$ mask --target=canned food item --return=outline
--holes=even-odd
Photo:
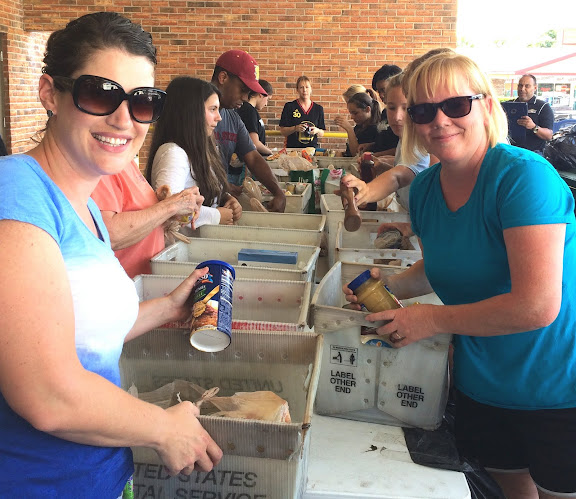
[[[210,260],[198,264],[197,268],[209,267],[207,273],[198,279],[193,289],[192,321],[191,325],[190,342],[192,346],[199,350],[207,352],[215,352],[223,350],[229,346],[231,342],[232,314],[232,298],[233,284],[235,277],[235,270],[230,264],[217,260]]]

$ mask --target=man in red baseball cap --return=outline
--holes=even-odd
[[[258,82],[259,76],[259,67],[253,57],[249,54],[241,50],[229,50],[221,55],[216,62],[216,67],[219,67],[235,75],[251,90],[265,96],[266,92]]]
[[[285,210],[286,198],[268,164],[256,149],[244,124],[239,116],[233,109],[239,109],[244,101],[248,101],[250,90],[264,95],[268,95],[258,82],[259,76],[259,68],[255,59],[249,54],[241,50],[231,50],[222,54],[217,60],[211,81],[221,92],[220,103],[221,107],[220,111],[221,119],[214,131],[214,136],[218,145],[224,166],[228,174],[228,180],[231,185],[241,186],[244,176],[244,166],[230,166],[231,159],[234,152],[242,160],[253,175],[258,180],[269,190],[274,197],[268,204],[268,210],[281,212]],[[242,188],[237,188],[236,192],[240,193]]]

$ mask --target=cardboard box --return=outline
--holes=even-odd
[[[323,232],[320,230],[304,230],[298,229],[232,225],[231,225],[204,225],[193,231],[192,237],[215,239],[241,240],[245,241],[263,242],[317,246],[321,246]],[[243,213],[243,218],[244,216],[248,213]]]
[[[222,260],[234,266],[237,278],[269,279],[274,280],[295,280],[312,281],[314,274],[314,268],[320,252],[320,247],[300,245],[292,245],[276,243],[199,238],[194,240],[191,244],[179,241],[169,246],[160,252],[151,259],[152,274],[163,275],[189,275],[196,267],[200,263],[207,260]],[[296,265],[264,262],[256,262],[252,265],[240,266],[238,256],[243,249],[253,249],[291,251],[298,253],[298,259]],[[283,269],[287,272],[278,272]]]
[[[286,202],[285,213],[296,213],[301,214],[306,213],[308,204],[313,191],[312,186],[307,184],[303,192],[299,194],[295,193],[286,195]],[[269,194],[263,194],[263,201],[270,201],[273,197]],[[289,182],[279,182],[280,189],[286,190],[286,184]]]
[[[197,498],[300,498],[305,488],[311,414],[318,377],[322,337],[307,333],[284,335],[254,331],[233,331],[232,346],[220,353],[204,353],[193,349],[179,330],[151,332],[126,344],[120,362],[123,386],[126,390],[133,384],[142,392],[154,390],[176,379],[188,380],[206,388],[220,387],[219,396],[228,396],[240,391],[270,390],[288,401],[292,423],[283,423],[204,416],[199,417],[200,422],[225,453],[221,462],[211,473],[194,472],[189,476],[169,477],[154,450],[133,448],[135,465],[134,484],[136,498],[170,498],[174,497]]]
[[[340,196],[333,194],[323,194],[321,197],[320,206],[321,214],[326,216],[326,222],[328,257],[328,262],[331,267],[336,262],[335,251],[338,223],[344,221],[344,212]],[[363,223],[368,222],[382,223],[387,222],[410,222],[409,214],[405,213],[378,211],[360,211]]]
[[[448,352],[451,336],[447,334],[437,335],[406,346],[400,349],[366,345],[361,343],[361,326],[377,327],[383,324],[365,321],[367,313],[341,308],[346,302],[341,288],[364,271],[375,266],[360,264],[337,262],[325,276],[315,291],[312,301],[312,315],[315,332],[324,334],[324,340],[321,369],[315,408],[317,414],[326,415],[361,421],[400,426],[414,426],[432,430],[441,424],[448,393]],[[415,302],[441,304],[436,295],[431,294],[409,300],[402,300],[405,306]],[[398,267],[378,266],[382,272],[390,274],[401,272]]]
[[[351,173],[357,163],[355,157],[336,157],[318,156],[314,158],[314,162],[318,168],[343,169],[347,173]]]
[[[279,281],[236,278],[233,287],[232,329],[253,329],[271,331],[301,331],[306,329],[308,323],[309,307],[311,291],[311,283],[304,281]],[[185,277],[181,276],[140,275],[133,278],[140,301],[165,296],[179,285]],[[164,327],[169,327],[189,330],[189,325],[183,323],[175,322]]]
[[[279,228],[286,229],[309,230],[322,232],[325,228],[326,220],[326,216],[315,214],[298,214],[278,213],[270,212],[266,213],[260,212],[245,212],[242,216],[236,223],[237,226]]]
[[[358,230],[354,232],[350,232],[346,231],[342,222],[338,222],[337,227],[335,250],[335,260],[350,263],[374,263],[379,260],[386,260],[386,262],[377,262],[388,264],[392,259],[401,267],[406,267],[411,265],[423,258],[416,235],[410,238],[410,243],[414,249],[410,250],[396,249],[379,249],[373,246],[381,223],[363,222]]]

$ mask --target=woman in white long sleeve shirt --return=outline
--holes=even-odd
[[[213,130],[221,119],[219,112],[219,91],[211,83],[191,77],[177,77],[168,85],[166,101],[162,116],[155,126],[147,168],[147,179],[155,190],[166,184],[174,194],[190,187],[197,186],[205,199],[198,218],[195,222],[195,227],[207,224],[231,224],[241,216],[242,209],[238,201],[228,193],[228,184],[213,137]]]

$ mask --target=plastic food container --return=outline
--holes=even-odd
[[[235,270],[230,264],[217,260],[209,260],[198,264],[196,268],[208,267],[209,271],[198,279],[193,289],[193,317],[191,326],[190,343],[196,349],[206,352],[217,352],[223,350],[229,346],[231,342],[232,316],[232,298],[233,284],[235,277]]]
[[[368,312],[378,312],[386,310],[401,308],[402,306],[398,300],[387,288],[382,281],[371,277],[370,270],[365,270],[347,286],[353,291],[357,298],[359,303],[365,307]]]

